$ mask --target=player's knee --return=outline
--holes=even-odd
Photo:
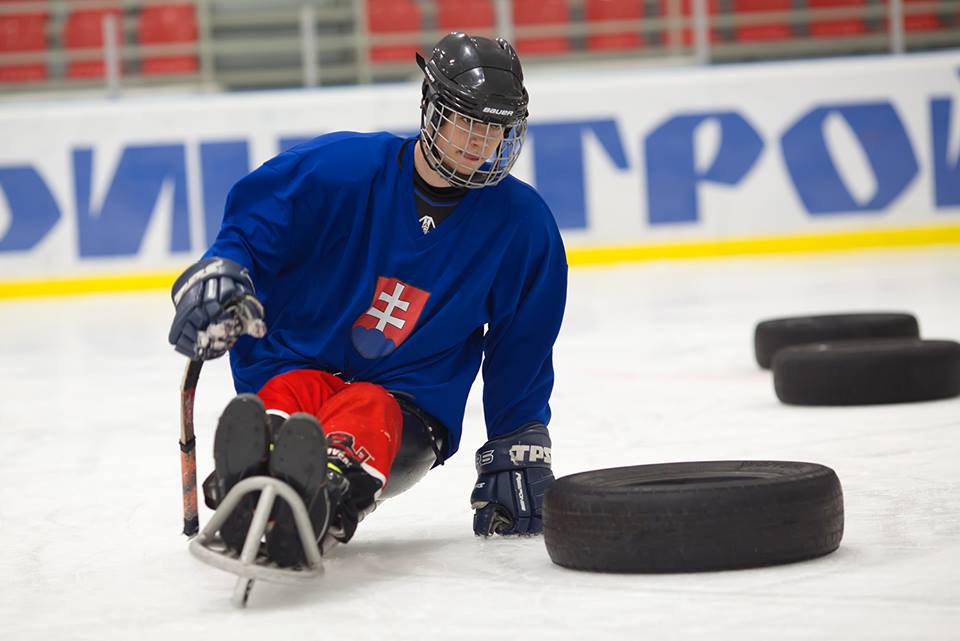
[[[379,385],[363,382],[351,383],[352,393],[372,410],[375,414],[384,418],[384,422],[390,432],[399,434],[403,423],[403,418],[400,406],[392,394]]]
[[[274,376],[268,380],[258,392],[268,411],[280,411],[289,415],[296,412],[307,412],[319,418],[324,403],[335,394],[343,389],[346,384],[334,375],[321,370],[305,369],[295,369]]]

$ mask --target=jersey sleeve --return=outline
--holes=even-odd
[[[287,152],[270,160],[236,183],[228,195],[222,225],[215,241],[203,256],[228,258],[248,268],[255,287],[265,279],[282,273],[286,267],[299,261],[323,237],[322,205],[316,192],[310,185],[308,173],[297,155]]]
[[[554,383],[552,351],[559,332],[566,302],[567,276],[567,261],[562,241],[551,214],[548,228],[535,237],[524,240],[525,249],[516,260],[508,261],[508,278],[514,287],[505,310],[492,320],[485,336],[482,372],[484,384],[483,399],[488,438],[500,436],[533,423],[547,425],[550,419],[549,401]]]

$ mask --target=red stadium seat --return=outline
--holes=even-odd
[[[436,18],[438,29],[445,31],[468,31],[472,29],[494,29],[496,21],[496,16],[492,0],[437,0],[436,11]]]
[[[694,41],[694,31],[692,27],[693,9],[692,0],[681,0],[680,5],[680,15],[685,21],[686,26],[682,29],[682,42],[684,46],[689,47],[693,45]],[[670,0],[660,0],[660,17],[667,18],[669,14]],[[718,12],[718,8],[719,0],[708,0],[708,8],[709,16],[715,16]],[[668,46],[674,44],[673,39],[673,35],[669,26],[665,26],[663,40]],[[718,31],[715,27],[710,29],[710,39],[713,43],[717,42],[721,39]]]
[[[422,30],[422,18],[419,4],[414,0],[367,0],[368,29],[371,35],[380,35],[410,33],[412,40],[416,40],[415,34]],[[370,47],[370,59],[374,62],[411,62],[420,48],[414,41],[410,44]]]
[[[584,16],[587,23],[601,24],[608,21],[639,20],[644,16],[644,0],[586,0],[584,8]],[[622,32],[596,34],[587,36],[587,47],[591,50],[614,50],[635,49],[641,47],[645,44],[645,40],[639,32],[626,30]]]
[[[742,42],[753,42],[787,40],[792,38],[792,29],[788,20],[784,19],[776,19],[760,24],[742,25],[735,28],[735,40]],[[793,9],[793,0],[733,0],[733,9],[735,14],[743,14],[767,12],[786,11]]]
[[[814,37],[836,37],[853,36],[867,32],[866,24],[862,18],[843,18],[841,19],[812,19],[809,24],[809,34]],[[808,7],[812,9],[858,6],[866,7],[866,0],[808,0]]]
[[[26,14],[0,14],[0,53],[23,53],[42,52],[47,49],[46,32],[47,14],[42,12]],[[33,63],[31,64],[10,64],[0,65],[0,83],[18,83],[45,80],[48,76],[46,63]]]
[[[68,16],[64,29],[63,38],[64,47],[68,50],[73,49],[99,49],[103,47],[104,41],[102,24],[104,16],[112,14],[116,17],[116,40],[118,44],[122,42],[122,11],[118,9],[81,10],[75,11]],[[70,61],[67,68],[67,76],[71,78],[94,78],[103,77],[105,70],[105,63],[101,60]]]
[[[922,1],[927,2],[930,0],[904,0],[904,29],[909,32],[920,31],[935,31],[944,28],[939,16],[935,13],[907,13],[910,9],[909,5]]]
[[[138,40],[142,45],[180,43],[195,43],[198,37],[196,16],[194,4],[180,4],[178,5],[146,5],[140,15],[138,25]],[[148,75],[156,75],[186,73],[195,73],[198,69],[197,57],[193,55],[186,56],[154,56],[144,57],[141,64],[141,72]]]
[[[556,25],[566,25],[569,21],[569,15],[567,0],[513,0],[513,15],[514,25],[519,28],[526,27]],[[563,53],[569,51],[569,38],[565,35],[546,37],[528,37],[515,39],[519,55],[539,55]]]

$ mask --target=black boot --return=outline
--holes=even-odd
[[[241,394],[229,402],[219,419],[214,442],[215,473],[217,481],[217,490],[220,500],[240,481],[247,477],[266,474],[269,455],[269,436],[267,419],[262,401],[254,394]],[[245,496],[220,528],[220,535],[229,548],[238,552],[242,549],[260,493],[254,492]]]
[[[331,510],[327,473],[326,442],[321,426],[315,417],[306,413],[294,413],[286,420],[278,431],[269,464],[270,475],[289,484],[301,497],[307,509],[317,540],[322,540],[329,525]],[[280,567],[306,566],[306,558],[291,508],[283,499],[277,498],[266,537],[267,556]]]

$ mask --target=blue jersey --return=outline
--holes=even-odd
[[[292,369],[315,368],[339,373],[346,381],[368,381],[408,397],[443,423],[449,432],[448,457],[459,447],[466,398],[483,361],[483,404],[488,437],[499,436],[531,423],[549,423],[549,399],[553,384],[552,348],[559,331],[566,297],[567,267],[563,244],[552,213],[533,188],[510,176],[497,185],[469,191],[447,220],[426,236],[418,219],[413,189],[414,144],[388,133],[363,134],[342,132],[322,136],[278,155],[238,182],[229,193],[221,231],[204,257],[226,257],[248,268],[264,310],[268,333],[263,339],[241,338],[231,350],[231,364],[237,392],[256,392],[269,378]]]

